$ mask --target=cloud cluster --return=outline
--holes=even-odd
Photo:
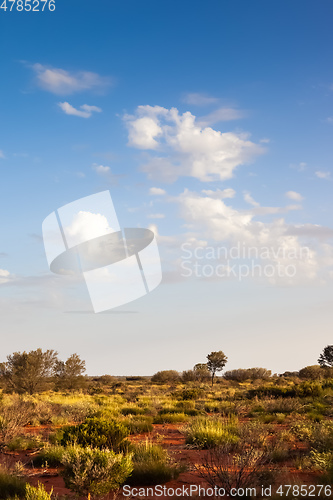
[[[155,152],[141,169],[152,179],[160,179],[171,183],[181,176],[188,176],[196,178],[203,182],[229,179],[233,177],[234,171],[239,165],[249,163],[265,151],[263,147],[250,141],[248,133],[222,132],[206,126],[196,120],[195,116],[189,112],[181,113],[175,108],[168,109],[158,106],[145,106],[137,107],[135,115],[125,115],[124,119],[128,130],[128,145],[141,150],[149,150]]]
[[[98,113],[102,112],[102,109],[96,106],[87,105],[85,104],[80,106],[80,109],[77,109],[67,102],[59,102],[58,105],[62,110],[65,114],[70,115],[76,116],[84,118],[90,118],[94,112]]]
[[[297,273],[293,279],[274,276],[268,280],[272,284],[297,285],[310,282],[323,282],[329,278],[333,264],[333,246],[329,243],[333,236],[333,230],[310,224],[296,226],[289,224],[281,217],[268,222],[257,220],[258,214],[279,213],[293,209],[289,207],[262,207],[254,201],[249,193],[243,194],[252,206],[249,210],[239,210],[227,205],[218,192],[210,191],[203,191],[199,193],[186,189],[179,195],[171,200],[179,205],[180,214],[189,232],[181,236],[193,246],[197,244],[201,246],[220,243],[226,246],[239,245],[246,250],[251,249],[258,249],[259,254],[264,247],[267,254],[266,260],[274,265],[287,266],[291,264],[296,267]],[[180,241],[179,237],[160,237],[161,244],[167,246],[173,246],[176,252],[180,245]],[[175,263],[176,269],[180,262],[176,259]]]
[[[44,90],[59,95],[67,95],[79,92],[91,90],[100,91],[112,84],[110,78],[101,76],[96,73],[86,71],[72,72],[37,63],[31,66],[35,73],[38,86]]]

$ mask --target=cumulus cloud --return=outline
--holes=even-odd
[[[101,91],[111,84],[110,78],[101,76],[96,73],[86,71],[72,72],[37,63],[31,66],[35,73],[38,86],[42,89],[58,95],[67,95],[79,92],[91,90]]]
[[[89,118],[92,116],[93,112],[102,112],[101,108],[94,106],[84,105],[80,106],[80,109],[77,109],[67,102],[59,102],[58,105],[62,110],[65,114],[70,115],[76,116],[84,118]]]
[[[0,269],[0,285],[9,282],[11,278],[10,272],[8,270]]]
[[[164,189],[160,188],[153,187],[149,189],[149,194],[155,196],[162,196],[166,194],[166,191]]]
[[[331,173],[328,171],[316,171],[315,174],[318,178],[327,180],[331,178]]]
[[[186,227],[192,230],[189,237],[215,242],[223,242],[223,245],[240,245],[246,253],[249,249],[258,249],[259,253],[264,247],[266,254],[265,259],[275,265],[287,266],[291,264],[296,268],[297,274],[293,280],[286,279],[290,285],[320,279],[322,274],[323,280],[328,276],[324,270],[333,265],[333,246],[328,244],[321,244],[317,241],[313,243],[313,236],[321,232],[318,227],[311,224],[296,226],[289,225],[283,218],[277,218],[270,222],[266,222],[255,220],[257,206],[249,211],[238,210],[226,204],[223,200],[210,196],[204,196],[186,189],[174,200],[179,204],[180,214],[186,223]],[[284,282],[275,276],[268,280],[273,284],[279,281]],[[323,232],[329,237],[326,230]],[[332,230],[329,236],[332,237]]]
[[[72,245],[81,243],[83,241],[87,241],[98,237],[103,234],[107,234],[113,232],[116,230],[110,227],[107,219],[104,215],[97,213],[93,213],[86,211],[79,211],[73,218],[71,224],[65,227],[64,230],[66,236],[71,238]]]
[[[204,106],[216,103],[220,100],[216,97],[212,97],[202,93],[188,93],[186,94],[185,94],[182,100],[186,103],[191,105],[200,106]]]
[[[219,180],[225,180],[233,177],[234,171],[239,165],[250,163],[256,157],[264,152],[263,147],[250,141],[248,133],[221,132],[210,127],[203,127],[190,112],[181,113],[175,108],[168,109],[158,106],[138,106],[135,115],[125,115],[124,119],[128,129],[128,145],[138,149],[156,151],[157,155],[151,156],[142,169],[152,179],[161,179],[171,183],[181,176],[187,176],[194,177],[204,182]]]
[[[110,167],[108,166],[99,165],[94,163],[93,168],[97,174],[102,175],[106,175],[111,173]]]
[[[302,201],[304,198],[300,193],[293,191],[289,191],[285,193],[285,195],[286,197],[292,200],[298,201]]]

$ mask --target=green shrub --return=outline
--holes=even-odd
[[[54,445],[56,446],[50,446],[42,450],[33,460],[33,464],[36,466],[45,467],[46,465],[52,467],[57,467],[61,465],[63,456],[65,451],[65,447]]]
[[[4,500],[8,498],[17,496],[20,498],[24,497],[26,484],[25,481],[18,477],[10,474],[3,470],[0,470],[0,498]]]
[[[147,432],[151,432],[153,429],[153,424],[152,426],[153,418],[151,417],[141,417],[141,419],[138,415],[138,417],[129,418],[124,420],[123,422],[129,430],[130,435],[131,434],[138,434]]]
[[[133,406],[126,406],[128,407],[124,407],[121,409],[121,413],[126,416],[129,415],[138,415],[143,413],[143,411],[141,408]]]
[[[44,444],[38,436],[25,437],[23,436],[18,436],[14,438],[7,444],[7,448],[11,451],[16,451],[31,450],[37,448],[42,448]]]
[[[105,495],[121,486],[133,470],[131,455],[116,454],[110,450],[104,450],[76,447],[68,449],[64,454],[62,461],[64,468],[62,472],[66,487],[81,495]]]
[[[61,443],[64,447],[68,444],[77,444],[83,447],[87,446],[92,448],[107,449],[118,451],[122,449],[125,443],[125,438],[129,435],[129,430],[123,423],[112,420],[109,421],[97,418],[89,418],[84,422],[76,426],[72,426],[65,428]]]
[[[174,370],[163,370],[165,371],[160,371],[153,375],[151,379],[152,382],[157,383],[177,382],[180,381],[180,373]]]
[[[179,423],[184,422],[189,418],[185,414],[184,412],[180,413],[172,413],[168,412],[170,413],[163,413],[159,415],[154,418],[154,424],[173,423]]]
[[[152,444],[147,440],[146,442],[137,444],[132,446],[133,456],[133,471],[130,477],[127,479],[126,483],[130,485],[148,485],[161,484],[177,478],[181,470],[179,467],[171,462],[166,451],[160,446]]]
[[[52,496],[52,490],[53,492],[53,488],[50,493],[47,492],[42,484],[38,483],[38,487],[34,487],[28,483],[26,485],[25,500],[51,500]]]
[[[215,419],[204,417],[198,417],[191,422],[184,430],[186,440],[186,444],[188,444],[198,448],[209,448],[219,446],[223,444],[235,444],[239,441],[238,432],[238,421],[235,417],[227,420],[225,419]]]

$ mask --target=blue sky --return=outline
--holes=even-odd
[[[224,350],[229,357],[227,368],[264,366],[278,372],[315,364],[321,350],[332,341],[332,291],[333,263],[332,194],[333,72],[330,63],[333,36],[331,25],[333,10],[331,1],[211,1],[155,2],[115,1],[57,0],[55,12],[12,12],[0,10],[1,71],[0,90],[0,172],[1,176],[0,305],[2,318],[3,354],[40,347],[57,349],[63,358],[76,351],[86,360],[89,374],[150,374],[159,369],[189,369],[213,350]],[[152,228],[157,236],[162,261],[163,283],[155,292],[105,315],[89,313],[89,299],[84,283],[50,274],[43,249],[41,226],[45,216],[64,204],[109,188],[121,226]],[[244,248],[269,249],[270,255],[255,262],[263,266],[295,266],[295,276],[218,276],[216,267],[228,263],[207,257],[207,249],[230,248],[239,244]],[[206,258],[198,264],[210,264],[213,276],[183,276],[184,244]],[[251,265],[251,258],[231,260],[238,270],[240,264]],[[300,258],[301,248],[310,249],[306,258]]]

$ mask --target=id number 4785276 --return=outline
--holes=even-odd
[[[55,11],[56,7],[55,0],[3,0],[2,2],[0,1],[1,5],[0,6],[0,12],[10,12],[14,11],[23,12],[21,11],[30,12],[28,11],[35,12],[43,12],[47,10],[51,12]]]

